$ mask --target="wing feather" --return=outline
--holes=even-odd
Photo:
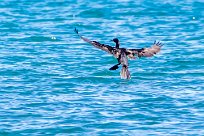
[[[127,49],[126,52],[127,56],[130,58],[134,59],[136,54],[137,57],[151,57],[158,53],[161,49],[161,48],[163,45],[162,43],[158,42],[155,41],[153,45],[152,46],[148,48],[134,49]]]
[[[97,48],[107,52],[107,53],[112,54],[115,56],[114,54],[115,54],[116,49],[115,48],[108,45],[102,44],[96,41],[92,41],[84,37],[79,34],[77,29],[75,27],[75,31],[80,38],[86,42],[87,42]]]
[[[164,45],[162,43],[158,42],[157,43],[156,40],[152,46],[148,48],[144,48],[143,50],[138,53],[138,57],[151,57],[158,53],[159,51],[160,53],[161,47]]]

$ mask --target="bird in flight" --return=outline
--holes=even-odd
[[[128,63],[128,58],[130,59],[134,59],[142,57],[151,57],[154,55],[158,53],[163,45],[162,43],[158,42],[155,41],[151,47],[147,48],[136,49],[132,49],[120,48],[120,43],[118,39],[116,38],[115,38],[111,41],[115,42],[115,47],[114,47],[104,44],[98,43],[100,42],[90,40],[80,35],[78,29],[74,28],[76,29],[74,30],[79,37],[84,41],[94,46],[95,47],[107,52],[107,53],[111,54],[117,59],[118,63],[110,68],[109,70],[115,70],[119,68],[119,65],[122,65],[122,68],[120,73],[121,77],[121,79],[129,79],[131,78],[130,73],[128,69],[129,64]]]

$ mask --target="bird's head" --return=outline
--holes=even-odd
[[[116,48],[119,48],[119,42],[118,38],[114,38],[113,40],[110,40],[116,43]]]
[[[118,38],[114,38],[112,41],[116,43],[120,43],[119,42]]]

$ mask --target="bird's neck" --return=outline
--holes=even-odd
[[[120,44],[119,46],[119,43],[116,43],[116,48],[119,48]]]

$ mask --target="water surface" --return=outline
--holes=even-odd
[[[42,1],[38,0],[32,1],[2,0],[0,4],[0,51],[0,135],[55,135],[59,136],[76,135],[91,135],[104,136],[108,135],[121,136],[144,136],[149,135],[153,136],[176,135],[204,135],[204,129],[204,71],[204,45],[204,17],[203,1],[199,0],[171,0],[164,2],[160,0],[155,2],[140,0],[136,1],[130,0],[95,1],[75,0],[63,1],[59,0],[55,1],[49,0]],[[119,37],[122,47],[131,48],[139,48],[151,46],[155,39],[165,44],[160,53],[152,58],[145,58],[129,61],[132,79],[128,81],[120,79],[119,71],[108,71],[110,67],[117,63],[113,57],[95,48],[79,39],[73,31],[74,27],[78,28],[82,35],[105,44],[114,45],[110,40],[115,37]]]

